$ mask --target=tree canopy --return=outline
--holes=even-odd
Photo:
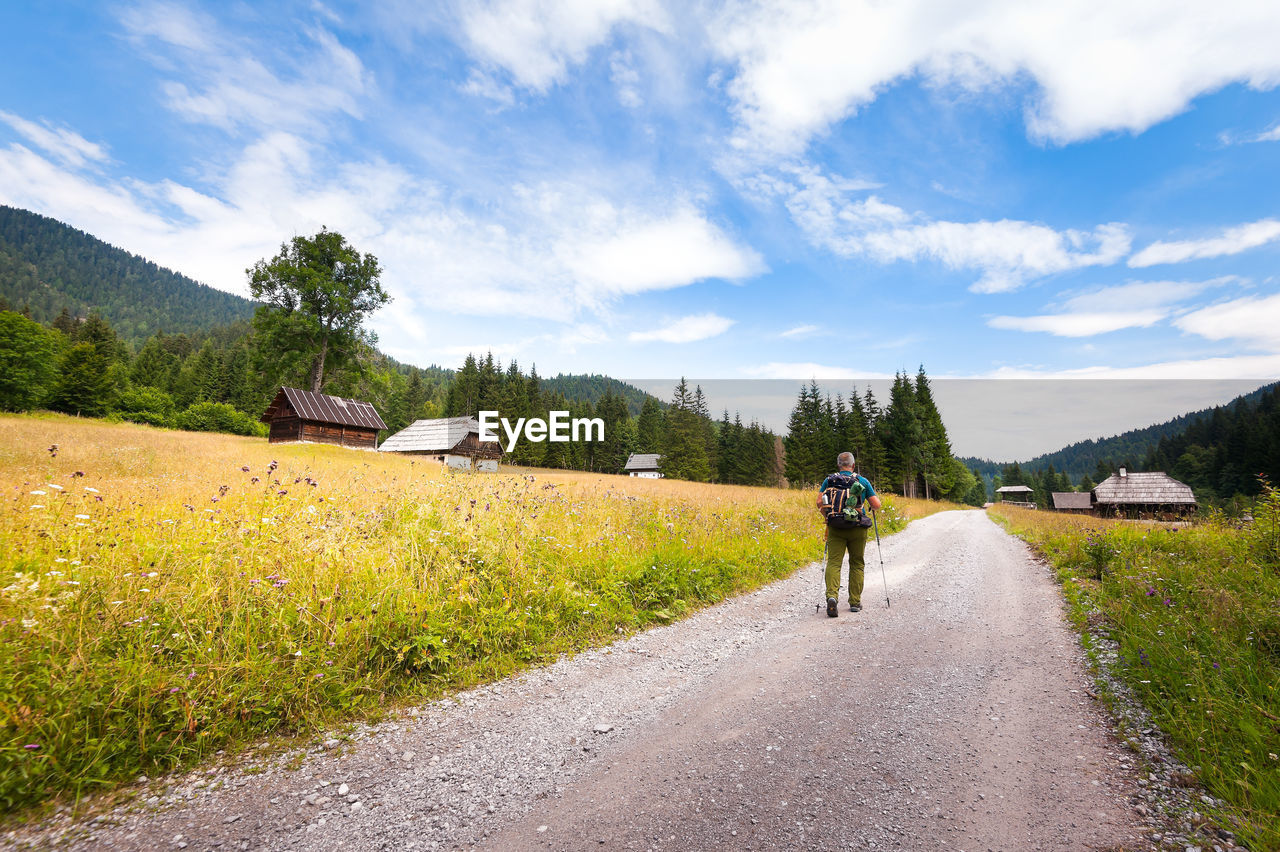
[[[374,255],[360,253],[338,233],[323,229],[313,237],[296,237],[281,246],[281,252],[269,261],[260,261],[247,271],[253,297],[265,303],[257,309],[253,320],[260,346],[274,351],[278,357],[292,356],[295,367],[305,367],[308,387],[315,393],[324,388],[326,364],[332,367],[348,362],[359,353],[362,346],[372,346],[377,338],[362,325],[369,315],[392,300],[379,283],[381,270]]]

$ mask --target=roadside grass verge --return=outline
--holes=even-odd
[[[0,416],[0,420],[0,645],[0,812],[107,789],[141,772],[157,774],[267,734],[305,734],[339,721],[373,718],[391,704],[426,699],[494,679],[697,609],[787,575],[822,553],[821,522],[806,492],[516,469],[492,475],[450,474],[435,463],[319,445],[268,445],[264,440],[46,416]],[[882,536],[944,505],[889,498],[881,515]]]
[[[988,512],[1011,532],[1027,540],[1055,566],[1076,626],[1083,629],[1087,618],[1099,619],[1120,648],[1115,674],[1134,692],[1209,793],[1229,804],[1224,812],[1211,814],[1254,850],[1280,850],[1280,550],[1280,494],[1268,488],[1251,529],[1233,529],[1217,519],[1175,528],[997,506]]]

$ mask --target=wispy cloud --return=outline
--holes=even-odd
[[[519,87],[541,93],[566,80],[570,67],[584,62],[592,49],[606,42],[615,28],[630,25],[665,31],[669,26],[667,13],[657,0],[490,0],[461,5],[462,28],[465,44],[470,53],[489,67],[503,69]]]
[[[107,151],[103,145],[89,141],[79,134],[65,127],[56,127],[47,121],[40,123],[33,122],[9,112],[0,110],[0,121],[7,124],[23,137],[63,163],[73,168],[81,168],[91,162],[100,162],[107,159]]]
[[[864,184],[831,177],[813,169],[795,170],[775,185],[775,191],[785,195],[785,203],[794,220],[816,244],[842,256],[867,256],[881,262],[932,260],[954,270],[976,269],[981,275],[970,288],[976,292],[991,293],[1014,291],[1029,281],[1073,269],[1114,264],[1127,254],[1131,245],[1128,227],[1118,223],[1101,224],[1091,231],[1057,230],[1039,223],[1011,220],[965,222],[935,221],[881,200],[878,196],[860,194]]]
[[[1076,294],[1055,306],[1061,309],[1057,313],[1028,316],[996,316],[988,319],[987,325],[992,328],[1030,332],[1042,332],[1064,337],[1087,337],[1125,329],[1150,327],[1174,315],[1176,306],[1212,288],[1235,282],[1240,279],[1229,276],[1201,282],[1157,281],[1149,282],[1132,282]]]
[[[310,44],[307,52],[292,56],[275,45],[254,45],[246,39],[230,37],[212,17],[177,4],[157,2],[127,8],[120,19],[130,38],[170,76],[161,87],[168,106],[187,120],[231,130],[244,127],[254,130],[316,131],[322,128],[320,118],[337,112],[360,117],[364,98],[373,88],[373,79],[357,55],[324,28],[316,26],[306,31]],[[275,58],[281,67],[270,68],[262,57]]]
[[[1258,221],[1228,228],[1217,236],[1195,240],[1173,241],[1157,241],[1133,255],[1127,263],[1132,267],[1146,267],[1159,264],[1178,263],[1193,260],[1233,255],[1280,240],[1280,219],[1264,219]]]
[[[780,332],[778,336],[784,338],[798,338],[809,337],[820,331],[820,327],[816,325],[806,324],[793,327],[784,331]]]
[[[734,324],[733,320],[711,313],[688,316],[665,322],[657,328],[647,331],[636,331],[629,334],[628,339],[633,342],[690,343],[714,337],[724,333]]]

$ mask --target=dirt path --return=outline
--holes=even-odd
[[[1137,782],[1086,690],[1077,641],[1064,625],[1056,586],[1023,546],[975,511],[931,515],[883,543],[892,607],[887,610],[873,542],[863,612],[832,619],[813,613],[821,582],[818,566],[679,623],[437,705],[307,753],[300,768],[190,773],[152,791],[152,801],[64,835],[77,848],[359,849],[470,848],[1062,850],[1142,847],[1140,825],[1128,802]]]

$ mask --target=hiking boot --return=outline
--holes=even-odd
[[[837,600],[834,598],[827,598],[827,613],[830,618],[838,617],[837,604]]]
[[[850,603],[849,610],[851,613],[855,613],[860,612],[862,608],[860,604]]]

